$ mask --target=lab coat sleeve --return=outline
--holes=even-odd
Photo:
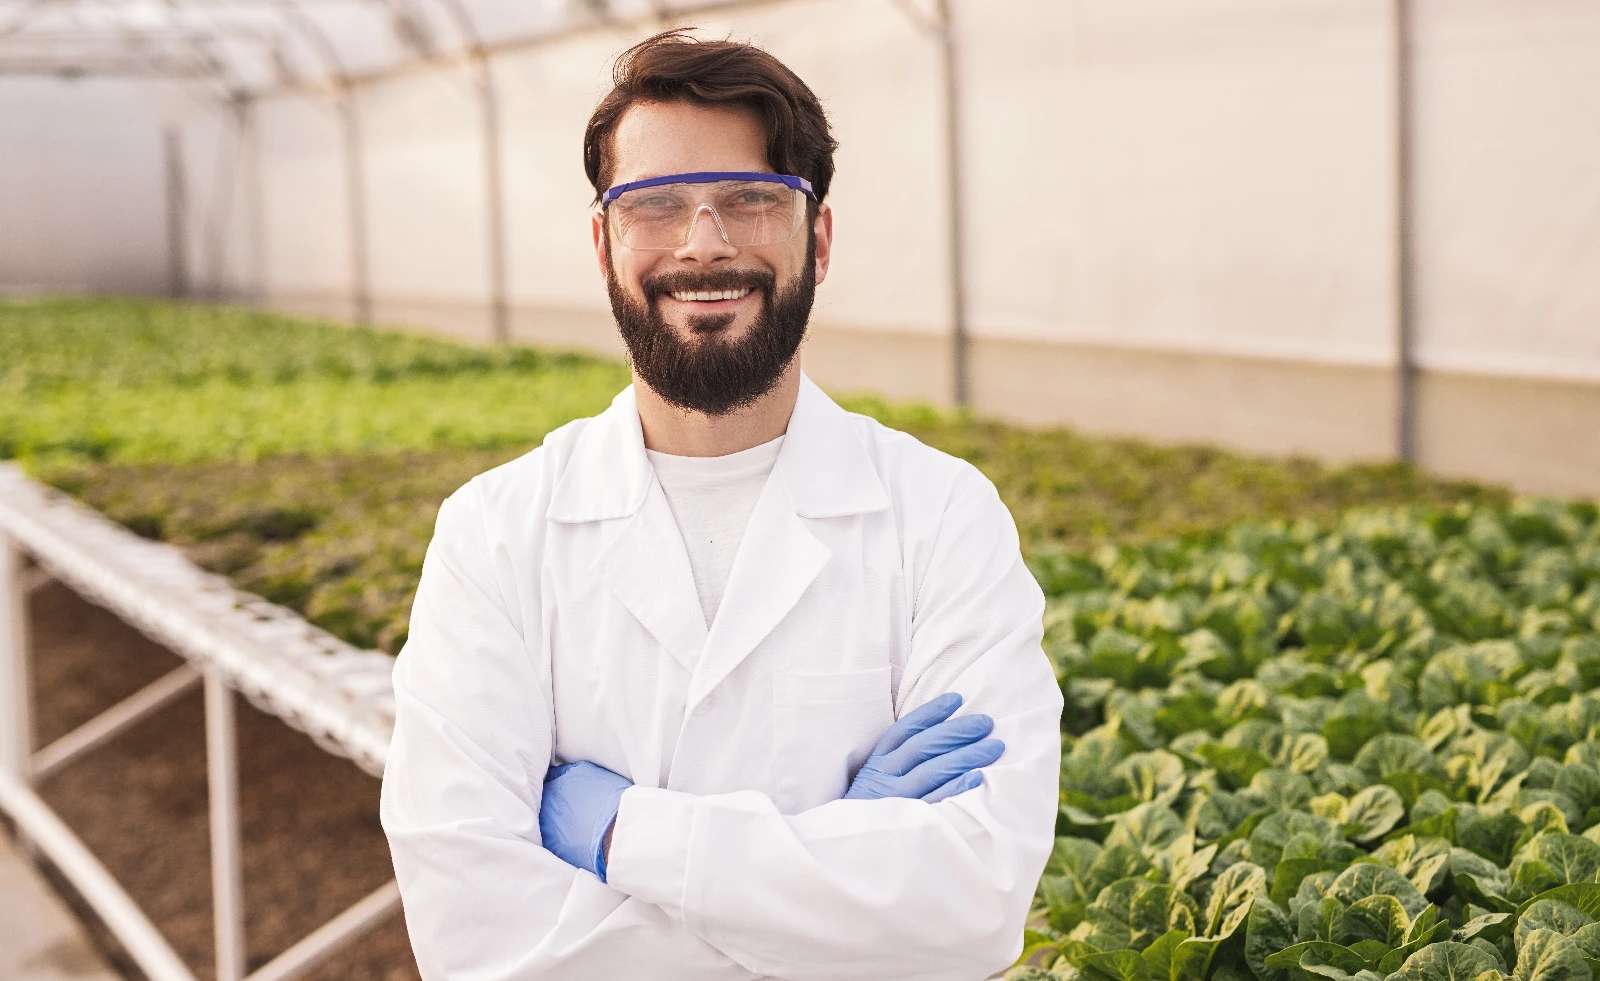
[[[442,506],[414,604],[409,637],[395,668],[396,726],[382,786],[380,819],[388,836],[413,949],[423,979],[431,981],[648,977],[663,956],[699,977],[744,980],[749,974],[669,920],[661,910],[616,892],[541,848],[538,818],[542,782],[552,754],[549,689],[523,637],[538,634],[538,623],[522,623],[514,597],[502,594],[502,583],[511,581],[505,549],[489,545],[471,484]]]
[[[765,795],[749,791],[707,797],[654,788],[632,788],[623,795],[608,867],[611,886],[655,904],[751,971],[793,981],[905,978],[977,981],[1007,967],[1019,953],[1027,910],[1053,841],[1060,748],[1061,693],[1041,645],[1043,596],[1021,560],[1014,523],[990,484],[974,471],[952,495],[931,548],[911,559],[921,580],[913,607],[912,643],[896,706],[900,714],[948,690],[965,696],[963,711],[990,713],[1007,751],[985,771],[981,788],[937,803],[900,799],[834,801],[793,817],[780,814]]]

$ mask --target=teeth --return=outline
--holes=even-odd
[[[749,288],[735,290],[715,291],[679,291],[671,293],[674,299],[684,302],[703,302],[740,299],[750,292]]]

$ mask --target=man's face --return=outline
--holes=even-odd
[[[637,374],[657,394],[678,407],[716,415],[749,405],[771,390],[792,362],[808,321],[815,285],[825,278],[831,246],[831,210],[822,204],[811,221],[788,241],[768,245],[735,247],[724,241],[716,222],[703,212],[686,244],[676,249],[630,249],[610,235],[605,216],[596,214],[593,225],[595,247],[613,310]],[[614,134],[614,184],[672,174],[712,171],[772,172],[766,160],[764,129],[754,111],[736,108],[711,108],[682,103],[640,103],[625,112]],[[687,294],[749,291],[734,299],[697,300]]]

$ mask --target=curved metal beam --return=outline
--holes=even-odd
[[[80,39],[87,43],[100,38],[117,39],[124,49],[113,58],[106,57],[70,59],[70,63],[57,66],[56,71],[80,70],[86,73],[99,73],[110,63],[119,71],[130,70],[130,59],[145,61],[150,74],[168,74],[180,78],[213,77],[220,79],[220,86],[226,93],[240,90],[241,81],[220,43],[221,36],[243,37],[258,41],[260,34],[244,26],[233,24],[193,25],[177,21],[168,9],[163,8],[163,23],[153,28],[131,27],[122,18],[120,0],[102,0],[98,3],[73,5],[79,9],[92,6],[115,22],[107,29],[84,27],[62,32],[40,32],[28,30],[31,14],[16,18],[0,30],[0,38],[10,38],[9,48],[21,48],[24,60],[37,57],[29,48],[37,48],[38,43]],[[178,51],[187,52],[196,62],[191,66],[164,66],[163,59]],[[64,0],[37,0],[30,7],[36,11]]]
[[[678,19],[687,14],[709,15],[770,6],[792,0],[724,0],[681,11],[665,7],[659,0],[651,0],[649,13],[599,16],[531,34],[496,40],[481,39],[475,49],[429,52],[369,71],[344,71],[336,83],[352,88],[378,83],[408,74],[470,62],[479,57],[493,58],[504,54],[534,49],[600,30],[655,26],[665,19]],[[200,11],[215,19],[214,11],[235,7],[246,9],[264,8],[283,12],[285,0],[166,0],[169,4],[182,9]],[[253,87],[233,95],[255,97],[284,94],[320,88],[308,82],[291,81],[277,86]],[[358,3],[392,8],[392,0],[330,0],[330,3]],[[284,21],[299,34],[309,34],[306,26],[286,17]],[[73,0],[30,0],[37,5],[68,3]],[[272,37],[262,34],[258,39],[264,44],[280,48]],[[298,0],[299,7],[316,6],[319,0]],[[308,30],[314,33],[318,29],[312,24]],[[117,0],[97,0],[103,4]]]
[[[8,22],[0,25],[0,38],[10,36],[26,29],[27,25],[44,9],[67,1],[65,0],[29,0],[22,11]]]
[[[198,60],[214,63],[228,97],[237,96],[246,90],[240,70],[222,44],[223,40],[243,39],[276,48],[282,43],[272,34],[250,24],[227,20],[225,12],[231,8],[276,10],[278,25],[306,36],[321,35],[310,42],[325,62],[332,42],[303,14],[288,13],[280,0],[228,0],[219,3],[202,0],[169,0],[157,9],[162,17],[161,29],[186,36],[172,38],[152,38],[153,30],[129,25],[122,16],[130,0],[28,0],[21,11],[0,24],[0,39],[27,34],[29,25],[48,7],[62,6],[99,12],[113,22],[100,32],[85,29],[86,36],[98,33],[123,40],[131,52],[153,43],[168,42],[189,48]],[[402,13],[397,0],[339,0],[379,9],[389,16]],[[432,52],[413,43],[413,39],[401,38],[413,58],[427,57]],[[62,67],[94,72],[98,66],[86,60],[81,64]],[[349,77],[349,72],[329,67],[329,74]],[[179,19],[183,13],[196,15],[200,21]],[[181,77],[191,77],[193,72],[183,71]],[[31,61],[32,52],[22,52]]]
[[[237,77],[230,60],[222,53],[217,35],[210,32],[203,32],[191,38],[186,38],[181,42],[192,49],[196,55],[215,68],[217,77],[224,97],[236,88],[234,82]],[[124,29],[125,36],[134,36],[132,32]],[[181,34],[181,25],[177,26]]]

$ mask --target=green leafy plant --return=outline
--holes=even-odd
[[[1258,981],[1591,978],[1600,961],[1600,547],[1600,521],[1593,505],[1529,500],[1509,506],[1350,512],[1338,523],[1249,523],[1175,540],[1103,548],[1093,556],[1036,554],[1040,581],[1051,585],[1046,640],[1071,712],[1065,713],[1059,838],[1036,897],[1034,928],[1013,979],[1101,975],[1183,981],[1254,976]],[[1162,894],[1134,920],[1127,898]]]
[[[627,381],[626,367],[613,360],[520,347],[478,348],[415,335],[348,327],[248,309],[129,300],[63,299],[0,303],[0,458],[19,457],[41,467],[63,462],[169,463],[264,459],[281,454],[361,454],[423,451],[444,448],[475,450],[530,448],[558,425],[601,410]]]
[[[1402,464],[1338,467],[1015,427],[961,413],[856,396],[842,401],[981,467],[1015,514],[1031,566],[1049,598],[1045,640],[1066,699],[1057,835],[1015,978],[1080,977],[1087,981],[1594,981],[1600,952],[1600,529],[1593,505],[1511,501],[1503,491],[1434,479]],[[534,446],[556,425],[600,410],[628,378],[620,362],[511,347],[488,349],[241,309],[128,300],[59,299],[0,303],[0,457],[13,457],[143,535],[176,543],[201,563],[358,644],[398,650],[437,504],[467,478]]]
[[[353,642],[395,651],[404,640],[411,596],[438,502],[473,475],[526,451],[562,422],[600,411],[627,381],[626,366],[606,359],[510,347],[489,349],[242,308],[111,298],[0,301],[0,451],[137,531],[182,546],[196,560]],[[1000,488],[1048,592],[1101,583],[1104,572],[1085,552],[1107,541],[1127,542],[1209,528],[1248,516],[1334,518],[1350,505],[1504,503],[1503,491],[1432,479],[1409,467],[1384,464],[1330,468],[1305,460],[1264,460],[1203,447],[1158,447],[1132,440],[1092,438],[1064,429],[1028,430],[948,410],[857,396],[841,401],[978,465]],[[1190,649],[1164,645],[1137,664],[1138,680],[1155,677],[1214,642],[1244,677],[1266,650],[1238,643],[1270,609],[1257,597],[1235,590],[1212,600],[1199,614],[1218,636],[1194,635]],[[1205,698],[1169,700],[1156,724],[1171,737],[1196,724],[1217,725]],[[1124,630],[1103,637],[1097,655],[1115,662],[1119,644],[1140,643]],[[1155,603],[1139,621],[1190,615],[1180,606]],[[1560,567],[1540,568],[1546,588],[1559,588]],[[1160,581],[1142,572],[1130,588],[1146,592]],[[1228,749],[1247,771],[1255,756]],[[1365,719],[1355,716],[1347,727],[1356,738]]]

